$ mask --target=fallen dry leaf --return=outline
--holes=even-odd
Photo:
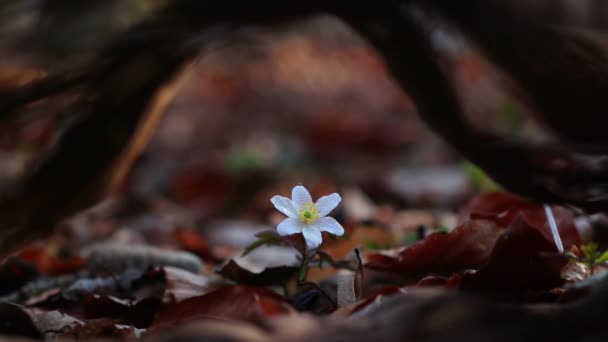
[[[547,290],[560,285],[564,282],[561,276],[561,269],[568,262],[565,258],[555,253],[555,247],[553,242],[526,221],[522,216],[518,216],[510,225],[506,233],[499,238],[487,263],[476,272],[472,274],[465,274],[461,282],[461,287],[465,289],[474,289],[480,292],[491,292],[507,294],[522,294],[527,290]]]
[[[418,276],[431,273],[447,274],[481,266],[487,260],[498,237],[503,233],[504,229],[489,221],[483,220],[478,220],[467,222],[449,233],[433,233],[417,243],[403,249],[396,255],[388,255],[380,253],[370,253],[366,255],[365,267],[377,270],[383,270],[413,276]]]
[[[288,281],[298,271],[298,267],[286,266],[282,266],[266,268],[260,272],[254,272],[249,270],[238,264],[235,260],[231,259],[230,261],[217,270],[218,274],[237,283],[241,284],[257,286],[261,286],[280,285]]]
[[[57,275],[73,273],[83,267],[86,261],[79,255],[67,250],[55,250],[55,248],[52,250],[46,246],[41,244],[33,244],[17,252],[17,256],[26,262],[33,264],[40,273],[51,275]]]
[[[209,319],[220,320],[238,320],[251,321],[271,316],[289,314],[295,311],[286,299],[272,291],[262,288],[239,285],[222,288],[199,297],[194,297],[178,303],[165,305],[160,310],[149,330],[154,331],[169,328],[192,321]]]
[[[480,218],[494,221],[502,227],[506,227],[512,223],[517,216],[521,216],[526,222],[531,227],[538,230],[548,241],[554,241],[548,224],[544,209],[542,204],[529,201],[512,194],[505,192],[493,192],[491,193],[484,193],[477,196],[472,200],[461,210],[459,219],[461,223],[467,220]],[[573,212],[563,207],[557,206],[551,206],[560,234],[565,250],[575,245],[580,245],[581,241],[580,235],[576,227]]]

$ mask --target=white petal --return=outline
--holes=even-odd
[[[313,203],[311,195],[305,187],[301,185],[298,185],[293,188],[292,193],[292,198],[293,204],[296,210],[301,208],[303,205]]]
[[[277,226],[277,232],[282,236],[290,235],[300,233],[302,233],[303,229],[303,223],[296,219],[292,218],[288,218],[284,220]]]
[[[322,241],[322,236],[320,231],[314,226],[310,225],[307,225],[303,227],[302,232],[307,245],[308,249],[314,249],[318,247],[321,243]]]
[[[318,219],[314,222],[314,226],[321,231],[324,231],[337,236],[340,236],[344,234],[344,229],[334,218],[330,217],[323,217]]]
[[[336,208],[341,201],[340,194],[334,193],[329,195],[321,197],[317,200],[316,205],[318,212],[319,216],[322,217],[328,215],[332,210]]]
[[[296,218],[298,215],[296,210],[291,200],[288,198],[280,196],[275,196],[271,198],[272,205],[273,204],[274,205],[276,209],[277,209],[287,216],[291,218]]]

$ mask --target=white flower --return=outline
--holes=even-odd
[[[277,230],[280,236],[284,236],[293,234],[302,233],[306,242],[308,249],[315,249],[321,244],[322,240],[321,232],[324,231],[334,235],[340,236],[344,234],[344,229],[335,219],[327,216],[331,211],[337,207],[341,200],[340,194],[334,193],[320,198],[314,203],[309,192],[304,186],[299,185],[292,188],[292,199],[280,196],[275,196],[271,198],[272,204],[280,211],[288,217],[278,225]]]

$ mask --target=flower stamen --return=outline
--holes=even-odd
[[[319,218],[318,210],[315,204],[313,203],[307,203],[309,204],[304,204],[298,211],[298,215],[300,220],[305,223],[307,224],[311,224],[312,223]]]

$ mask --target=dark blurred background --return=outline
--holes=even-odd
[[[388,203],[400,209],[434,207],[452,210],[476,192],[498,188],[481,171],[461,158],[427,129],[417,116],[414,104],[392,80],[378,54],[348,27],[332,17],[320,16],[277,29],[249,28],[202,50],[165,114],[162,124],[130,175],[124,192],[136,197],[159,196],[189,209],[198,220],[235,214],[249,215],[260,208],[269,209],[268,197],[276,193],[284,193],[297,183],[304,183],[318,195],[337,189],[350,189],[377,204]],[[64,69],[90,59],[109,40],[166,5],[167,0],[23,1],[0,1],[0,86],[15,86],[50,72]],[[510,84],[470,46],[465,37],[440,20],[428,20],[428,31],[441,54],[444,67],[455,83],[474,123],[489,129],[541,139],[549,138],[527,114],[525,107],[512,96]],[[66,97],[31,106],[16,119],[1,121],[0,129],[0,182],[9,182],[23,172],[33,160],[41,157],[60,132],[71,114],[56,110]],[[513,4],[532,14],[553,12],[555,18],[565,17],[571,25],[604,29],[607,23],[608,5],[601,1],[520,1]]]

